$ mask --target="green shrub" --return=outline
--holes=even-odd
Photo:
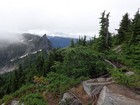
[[[11,95],[14,97],[19,98],[24,95],[27,94],[28,94],[32,91],[29,90],[32,90],[33,92],[34,85],[32,84],[27,84],[23,86],[18,90]]]
[[[48,87],[47,86],[48,91],[52,92],[56,94],[62,94],[68,90],[68,89],[72,88],[72,87],[77,85],[82,81],[88,79],[84,77],[76,78],[77,79],[71,78],[70,78],[64,75],[55,73],[54,72],[50,72],[47,76],[48,82],[49,82]]]
[[[0,100],[0,104],[5,103],[3,104],[8,105],[10,102],[14,97],[11,95],[6,95]]]
[[[32,94],[29,94],[25,96],[23,96],[20,100],[21,103],[24,103],[24,105],[48,105],[45,101],[41,95],[36,93],[37,94],[30,93]]]
[[[106,73],[107,73],[106,66],[107,68],[107,66],[103,60],[103,55],[99,53],[95,53],[97,52],[91,50],[91,47],[83,47],[79,46],[81,47],[72,48],[68,48],[66,49],[62,52],[64,56],[63,62],[58,61],[54,62],[54,63],[51,68],[52,68],[52,71],[58,73],[58,74],[62,74],[69,77],[78,78],[82,76],[89,77],[94,77],[98,75],[100,75]]]
[[[140,78],[139,74],[135,72],[135,74],[134,74],[130,76],[129,76],[122,72],[122,69],[113,69],[115,70],[111,70],[111,74],[113,78],[116,82],[124,85],[130,87],[140,87]]]

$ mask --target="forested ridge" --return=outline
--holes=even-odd
[[[120,23],[119,27],[117,34],[113,35],[109,31],[109,16],[112,14],[105,11],[101,14],[100,21],[100,25],[99,36],[98,38],[94,37],[90,40],[86,40],[86,36],[79,39],[76,43],[71,39],[71,46],[67,48],[58,49],[54,49],[49,52],[43,51],[31,56],[27,57],[23,62],[19,63],[19,67],[15,70],[11,72],[0,75],[0,104],[4,103],[7,105],[11,100],[16,99],[20,100],[20,102],[26,105],[47,105],[47,94],[52,94],[55,98],[62,97],[63,93],[64,93],[71,88],[78,85],[82,81],[92,78],[99,77],[105,75],[111,75],[116,82],[132,88],[140,88],[140,15],[139,10],[134,15],[133,19],[130,19],[128,13],[124,14]],[[123,73],[126,71],[131,71],[134,73],[132,76],[128,76]]]

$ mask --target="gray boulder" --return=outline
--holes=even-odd
[[[16,100],[12,100],[10,103],[10,104],[7,105],[25,105],[23,104],[24,103],[20,104],[20,102]],[[0,105],[6,105],[4,103]]]
[[[79,101],[78,99],[68,92],[66,93],[64,93],[63,97],[60,103],[58,104],[61,105],[82,105]]]
[[[102,89],[103,87],[104,86],[108,84],[110,84],[114,82],[114,81],[111,80],[111,78],[98,78],[96,79],[91,79],[83,82],[83,87],[86,93],[91,97],[94,95],[98,94]]]
[[[97,105],[140,105],[140,95],[138,95],[133,92],[127,88],[123,86],[115,84],[111,84],[111,85],[106,86],[105,85],[101,91],[97,101]]]
[[[20,105],[19,101],[13,100],[11,103],[11,105]]]

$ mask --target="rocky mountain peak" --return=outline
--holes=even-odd
[[[41,37],[43,38],[47,38],[47,35],[45,34]]]
[[[23,33],[25,34],[22,34],[20,38],[16,42],[9,44],[5,47],[1,47],[0,50],[0,73],[2,70],[1,68],[5,67],[7,64],[12,63],[12,62],[18,60],[16,59],[21,59],[27,56],[27,55],[34,54],[36,52],[38,52],[44,50],[48,52],[49,51],[53,48],[52,47],[49,40],[46,36],[47,35],[43,35],[43,37],[32,34],[27,33]]]

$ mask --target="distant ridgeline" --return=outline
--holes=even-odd
[[[70,46],[72,38],[71,40],[71,38],[67,38],[55,36],[54,37],[50,36],[47,36],[47,37],[50,41],[52,45],[53,48],[64,48]],[[78,40],[79,39],[74,39],[72,40],[76,43]]]

